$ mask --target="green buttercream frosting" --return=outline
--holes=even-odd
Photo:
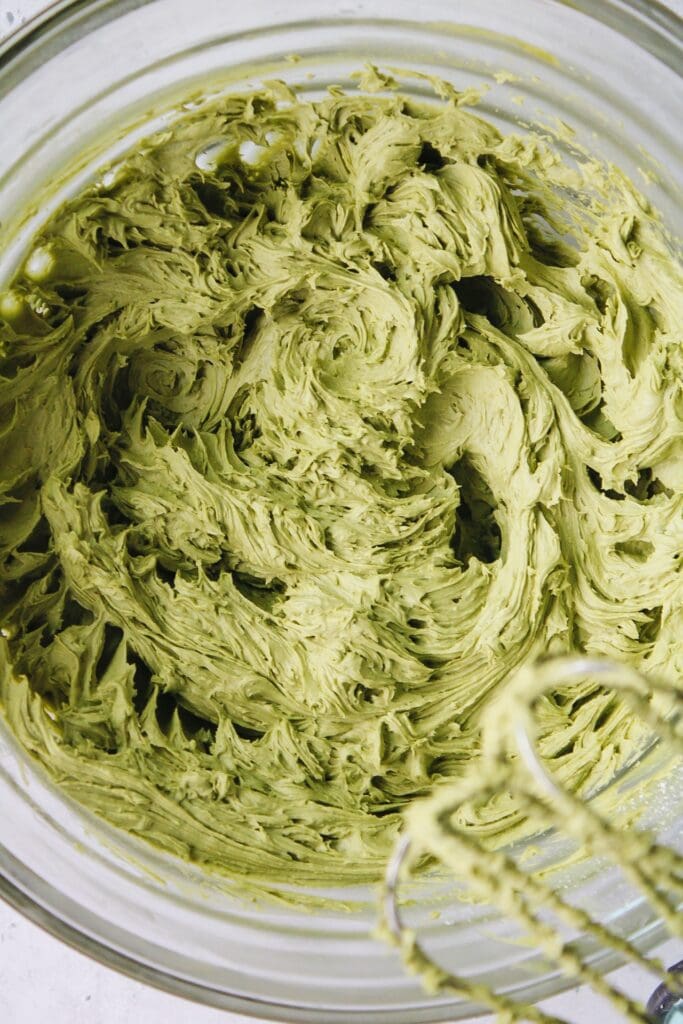
[[[60,209],[33,244],[21,270],[2,297],[0,532],[1,697],[11,729],[68,794],[109,821],[165,849],[256,885],[354,883],[379,879],[408,802],[459,776],[479,750],[481,713],[502,693],[511,672],[545,650],[601,652],[656,674],[679,676],[683,668],[683,514],[683,274],[656,214],[621,173],[582,156],[571,167],[536,135],[506,137],[464,108],[452,91],[430,106],[405,97],[333,94],[318,102],[302,102],[277,83],[256,92],[223,98],[185,114]],[[641,734],[620,699],[589,689],[544,698],[539,714],[541,748],[560,778],[577,787],[600,782],[628,757]],[[472,816],[471,827],[483,836],[504,837],[515,814],[495,801]]]

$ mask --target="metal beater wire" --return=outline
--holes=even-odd
[[[627,693],[653,693],[661,689],[671,694],[670,689],[648,678],[633,668],[608,659],[579,656],[562,656],[555,658],[548,658],[536,663],[537,677],[533,697],[539,697],[551,687],[560,686],[573,678],[594,675],[612,677],[604,686]],[[511,725],[511,734],[518,752],[533,780],[548,797],[557,798],[563,792],[543,764],[536,747],[532,726],[532,718],[529,712],[533,700],[516,706],[516,714]],[[412,843],[410,836],[405,833],[399,836],[387,866],[384,882],[383,905],[384,922],[394,939],[401,944],[406,932],[400,908],[399,889],[402,871],[411,851]],[[666,723],[665,735],[678,735],[675,729],[681,718],[680,710],[675,707],[672,716]],[[413,949],[418,951],[424,962],[441,970],[414,937],[412,943]]]

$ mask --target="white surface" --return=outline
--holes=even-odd
[[[248,1018],[196,1005],[155,990],[104,967],[62,944],[25,919],[0,901],[0,1024],[35,1024],[47,1019],[52,1024],[178,1024],[248,1024]],[[589,991],[578,989],[543,1003],[544,1009],[580,1024],[623,1024],[623,1019]],[[44,0],[0,0],[0,38],[33,12],[47,5]],[[646,1000],[653,987],[653,981],[640,969],[629,967],[616,973],[614,979],[629,995]],[[682,944],[671,941],[662,948],[661,955],[669,964],[683,957]],[[671,0],[671,7],[681,11],[683,0]]]

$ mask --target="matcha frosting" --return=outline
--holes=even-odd
[[[608,655],[655,674],[677,678],[683,669],[683,495],[683,274],[655,212],[619,171],[576,153],[570,163],[537,134],[504,137],[446,88],[432,105],[397,95],[344,95],[304,103],[278,83],[191,109],[66,204],[36,238],[17,277],[0,298],[2,353],[0,364],[0,695],[10,728],[68,794],[109,821],[167,850],[256,885],[354,883],[380,878],[407,803],[460,776],[479,750],[481,713],[503,692],[510,673],[543,651],[580,650]],[[627,704],[587,682],[582,689],[544,696],[539,713],[541,749],[558,777],[576,789],[610,777],[641,735]],[[471,813],[470,828],[493,839],[505,835],[516,815],[494,801]]]

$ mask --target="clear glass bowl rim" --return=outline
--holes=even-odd
[[[659,0],[551,0],[551,2],[577,11],[614,29],[666,64],[680,75],[683,55],[683,16]],[[52,0],[42,10],[14,28],[0,44],[0,72],[4,72],[20,53],[42,38],[49,32],[55,35],[55,49],[59,48],[59,34],[69,20],[79,13],[97,12],[102,14],[102,20],[107,21],[134,8],[154,2],[154,0]],[[330,20],[343,21],[343,17]]]

